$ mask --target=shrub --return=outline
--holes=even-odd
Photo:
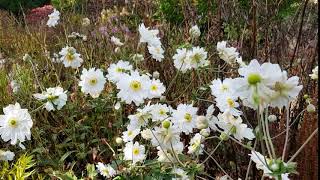
[[[50,2],[50,0],[9,0],[11,1],[5,0],[0,0],[0,8],[3,9],[7,10],[15,14],[21,13],[21,10],[25,10],[23,11],[30,9],[41,6]]]

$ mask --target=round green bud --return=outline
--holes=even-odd
[[[162,122],[162,127],[166,129],[168,129],[171,125],[170,121],[166,120]]]
[[[256,85],[256,84],[261,82],[261,76],[260,75],[255,73],[251,73],[250,75],[249,73],[248,79],[248,83],[251,85]]]
[[[224,133],[220,133],[222,134],[219,136],[221,140],[225,141],[229,139],[229,137],[226,133],[222,132]]]

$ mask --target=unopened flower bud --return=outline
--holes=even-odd
[[[166,101],[166,96],[161,96],[160,99],[160,101]]]
[[[269,121],[272,122],[276,121],[277,120],[277,116],[275,115],[269,115],[268,118]]]
[[[199,27],[196,25],[194,25],[194,26],[190,28],[189,33],[192,38],[198,38],[201,34]]]
[[[312,104],[309,104],[307,107],[307,111],[310,112],[315,112],[316,111],[316,107]]]
[[[222,134],[219,136],[221,140],[225,141],[229,139],[229,137],[226,133],[222,132],[224,133],[220,133]]]
[[[207,129],[202,129],[200,132],[200,133],[203,137],[207,137],[211,134],[210,133]]]
[[[152,74],[153,78],[158,79],[159,79],[160,73],[157,71],[153,72],[153,76]]]
[[[123,142],[122,138],[118,137],[117,137],[115,141],[116,141],[117,144],[122,144]]]
[[[208,122],[205,116],[198,116],[196,122],[198,123],[196,124],[198,129],[206,129],[208,126]]]
[[[168,129],[171,125],[170,121],[166,120],[162,122],[162,127],[166,129]]]

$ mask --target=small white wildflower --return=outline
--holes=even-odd
[[[49,27],[53,27],[57,25],[60,18],[60,12],[58,10],[54,9],[54,11],[50,14],[48,16],[49,18],[47,22],[47,26]]]
[[[12,161],[15,155],[13,152],[9,151],[4,151],[0,149],[0,162],[1,160],[4,161]]]
[[[82,21],[82,26],[86,27],[90,25],[90,19],[86,17],[87,18],[83,18]]]
[[[117,38],[114,36],[111,37],[111,42],[117,46],[121,46],[125,44],[121,42],[119,38]]]
[[[90,94],[93,98],[97,98],[103,90],[106,82],[106,78],[104,77],[103,72],[99,69],[92,68],[88,70],[84,68],[80,77],[81,81],[79,82],[79,86],[81,86],[81,91],[86,94]]]
[[[192,38],[198,38],[201,34],[199,27],[196,25],[192,26],[189,30],[189,33]]]
[[[101,175],[107,178],[110,178],[116,175],[116,171],[109,165],[106,165],[100,162],[98,162],[98,164],[96,166],[98,170]]]
[[[56,87],[52,88],[47,88],[46,91],[45,91],[41,93],[42,94],[38,93],[32,95],[37,99],[42,101],[46,101],[45,104],[44,108],[48,110],[46,111],[57,110],[55,109],[60,110],[66,103],[67,99],[67,95],[66,92],[68,91],[64,91],[63,88],[59,87]]]

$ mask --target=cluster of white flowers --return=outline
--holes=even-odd
[[[239,54],[236,49],[237,48],[231,47],[227,47],[227,43],[226,41],[222,41],[217,43],[217,48],[218,54],[220,58],[221,59],[230,64],[238,63],[240,66],[244,66],[245,65],[242,60],[241,56],[239,56]]]
[[[139,29],[138,30],[140,34],[140,43],[147,43],[148,45],[148,50],[154,60],[161,62],[164,57],[164,50],[161,43],[160,38],[156,36],[159,34],[159,30],[155,29],[156,30],[149,30],[149,28],[146,28],[144,24],[143,23],[139,25]]]
[[[57,25],[60,18],[60,12],[58,10],[54,9],[52,13],[48,15],[49,18],[47,22],[47,26],[49,27],[53,27]]]
[[[108,71],[107,77],[109,81],[115,83],[119,91],[117,95],[121,100],[128,104],[135,103],[137,106],[144,102],[145,99],[160,98],[166,89],[162,82],[158,79],[150,78],[150,76],[146,74],[140,74],[137,70],[133,70],[133,69],[129,62],[120,60],[117,64],[111,64],[107,71]]]
[[[67,98],[67,91],[64,91],[63,88],[59,87],[56,87],[52,88],[47,88],[45,92],[33,94],[33,96],[37,99],[42,101],[46,101],[44,107],[47,111],[58,110],[59,110],[66,104]]]
[[[192,69],[196,69],[202,67],[208,66],[210,63],[209,59],[208,61],[207,58],[207,53],[204,48],[200,47],[194,47],[190,49],[183,48],[179,49],[176,50],[176,54],[173,57],[174,62],[174,66],[179,70],[184,73],[185,72],[188,70]]]

